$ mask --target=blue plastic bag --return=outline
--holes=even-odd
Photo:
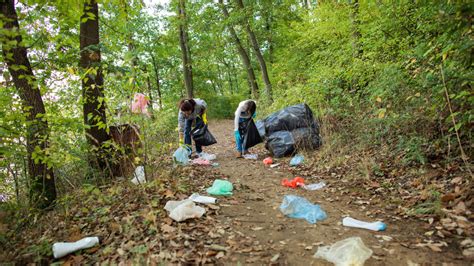
[[[292,158],[290,162],[290,166],[296,166],[302,164],[304,160],[304,156],[302,155],[296,154],[298,155],[296,155]]]
[[[182,145],[174,152],[173,157],[173,159],[176,164],[185,165],[187,165],[189,162],[189,155],[191,154],[191,150],[188,146],[184,145]]]
[[[291,218],[304,219],[313,224],[319,220],[323,220],[327,218],[326,213],[321,209],[319,205],[312,204],[304,198],[298,196],[292,195],[285,195],[282,203],[280,206],[280,211],[285,215]]]

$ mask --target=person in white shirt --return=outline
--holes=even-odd
[[[205,101],[201,99],[196,98],[194,99],[182,99],[179,103],[178,123],[179,141],[180,144],[186,144],[191,148],[191,129],[194,122],[198,125],[200,123],[207,124],[207,117],[206,113],[207,105]],[[196,144],[196,152],[199,157],[202,152],[202,146]]]
[[[245,133],[247,129],[248,121],[254,118],[256,114],[256,102],[253,100],[247,100],[240,102],[235,112],[234,125],[234,133],[236,144],[236,158],[241,158],[243,154],[247,152],[242,145],[243,145],[243,138]]]

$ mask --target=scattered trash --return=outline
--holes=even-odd
[[[144,166],[137,166],[135,170],[133,177],[134,176],[131,181],[133,183],[136,185],[146,183],[144,168]]]
[[[211,161],[216,159],[216,155],[214,154],[210,154],[205,152],[201,152],[199,155],[199,158],[206,160]]]
[[[188,199],[192,200],[194,202],[205,204],[215,204],[216,202],[216,198],[212,197],[199,195],[198,193],[193,193]]]
[[[280,206],[280,211],[285,215],[292,218],[305,219],[310,223],[314,224],[319,220],[323,220],[327,218],[326,213],[321,209],[319,205],[312,204],[304,198],[293,195],[285,195],[282,203]]]
[[[184,145],[182,145],[174,152],[173,156],[173,160],[176,164],[183,165],[187,165],[189,162],[189,155],[191,154],[191,150],[188,146]]]
[[[368,222],[362,221],[349,217],[345,217],[342,222],[343,225],[349,227],[353,227],[366,229],[374,231],[384,231],[386,228],[386,224],[382,222],[379,221],[370,223]]]
[[[215,179],[211,187],[207,189],[207,193],[211,194],[212,195],[222,195],[227,196],[232,195],[233,185],[228,181],[219,179]]]
[[[186,199],[181,201],[168,201],[164,207],[169,213],[169,217],[178,222],[184,221],[184,220],[192,218],[199,218],[205,213],[205,209],[199,206],[196,206],[194,202],[190,199]]]
[[[299,177],[296,177],[291,180],[286,179],[286,178],[281,181],[281,184],[286,187],[295,188],[301,186],[303,187],[304,185],[304,180],[303,178],[298,176]]]
[[[66,255],[82,249],[86,249],[94,246],[99,243],[99,238],[97,237],[86,237],[82,239],[75,242],[60,242],[54,243],[52,247],[54,258],[58,259]]]
[[[136,93],[134,96],[134,100],[131,106],[131,109],[132,113],[140,113],[145,114],[149,116],[149,114],[147,110],[147,107],[149,103],[149,101],[144,94],[140,93]]]
[[[264,159],[263,162],[265,165],[270,165],[274,162],[273,161],[271,157],[268,157]]]
[[[219,165],[219,163],[215,162],[213,163],[212,164],[213,167],[218,167]]]
[[[318,183],[315,183],[307,185],[303,185],[303,188],[307,190],[318,190],[326,186],[326,183],[323,181],[322,181]]]
[[[191,163],[194,165],[202,165],[207,166],[211,165],[210,161],[202,158],[195,158],[197,159],[193,159]]]
[[[274,163],[276,164],[272,164],[271,163],[270,168],[274,168],[279,166],[281,164],[279,163]]]
[[[372,250],[365,246],[361,238],[359,237],[351,237],[346,239],[339,241],[330,246],[325,246],[319,247],[317,251],[314,256],[316,258],[321,258],[333,263],[337,266],[346,266],[350,265],[352,266],[363,265],[366,260],[372,256]]]
[[[296,166],[302,164],[304,161],[304,156],[302,155],[296,154],[298,155],[296,155],[292,158],[290,162],[290,166]]]
[[[243,155],[243,158],[247,159],[256,160],[257,160],[258,156],[257,154],[247,154]]]

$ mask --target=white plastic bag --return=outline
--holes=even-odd
[[[178,201],[168,201],[165,206],[165,210],[169,211],[169,217],[178,222],[184,221],[184,220],[192,218],[199,218],[205,213],[205,209],[201,207],[195,205],[193,201],[189,199],[184,199],[186,200]]]
[[[199,155],[199,158],[201,158],[205,160],[211,161],[216,159],[216,155],[214,154],[210,154],[205,152],[201,152]]]
[[[144,166],[138,166],[135,170],[133,179],[130,181],[136,185],[146,183],[144,168]]]
[[[183,165],[187,165],[189,162],[189,155],[191,154],[191,150],[188,146],[184,145],[182,145],[174,152],[173,156],[173,160],[175,164]]]
[[[330,246],[325,246],[319,247],[317,251],[314,256],[316,258],[321,258],[333,263],[337,266],[362,266],[367,259],[372,255],[372,250],[366,247],[360,237],[352,237],[337,242]]]
[[[97,237],[87,237],[82,239],[75,242],[60,242],[54,243],[52,248],[53,252],[54,258],[60,258],[66,255],[82,249],[90,248],[99,243],[99,238]]]
[[[380,221],[372,222],[367,222],[359,220],[349,217],[345,217],[342,221],[343,226],[351,227],[360,228],[366,229],[374,231],[383,231],[387,228],[386,224]]]

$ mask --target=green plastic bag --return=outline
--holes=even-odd
[[[228,181],[219,179],[215,179],[211,187],[207,189],[207,193],[208,193],[212,195],[221,195],[228,196],[232,195],[233,185]]]

